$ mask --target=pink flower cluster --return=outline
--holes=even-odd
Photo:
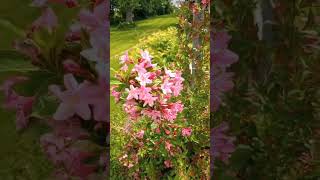
[[[115,97],[116,101],[124,100],[124,111],[128,114],[130,119],[135,120],[141,116],[146,116],[157,122],[162,120],[166,120],[170,122],[174,121],[179,113],[183,111],[183,105],[181,101],[173,102],[169,101],[174,97],[179,96],[182,89],[184,80],[181,76],[181,72],[177,71],[173,72],[165,68],[161,69],[151,62],[152,58],[148,51],[141,51],[137,64],[131,59],[127,53],[120,57],[120,62],[122,65],[121,71],[117,76],[120,81],[125,84],[125,83],[129,82],[128,88],[124,89],[120,89],[116,86],[111,87],[111,95]],[[129,74],[129,80],[123,81],[124,77],[121,76],[127,72],[128,66],[133,66],[132,70]]]
[[[14,85],[18,84],[16,83],[21,83],[28,80],[28,78],[23,76],[16,76],[8,79],[0,86],[0,90],[2,90],[5,96],[4,99],[4,105],[3,107],[8,110],[12,110],[16,111],[16,126],[17,130],[21,130],[27,127],[29,120],[29,118],[30,114],[31,116],[33,103],[35,99],[34,97],[27,97],[18,95],[14,89]]]
[[[211,112],[217,111],[220,106],[222,102],[222,97],[225,92],[229,91],[233,88],[234,84],[232,80],[233,73],[227,72],[226,69],[228,67],[232,64],[238,61],[238,56],[234,53],[228,49],[228,44],[231,38],[225,31],[216,32],[212,30],[211,39],[211,72],[210,76],[211,86],[210,96],[211,108],[210,107]],[[211,168],[213,168],[213,160],[217,158],[227,163],[229,158],[231,154],[235,149],[235,145],[233,144],[234,138],[224,135],[229,128],[226,122],[224,122],[217,127],[211,129]]]
[[[238,56],[234,53],[228,49],[228,44],[231,38],[226,32],[222,31],[220,32],[215,32],[211,34],[211,58],[210,56],[211,62],[211,72],[210,76],[211,81],[210,102],[212,103],[211,108],[211,112],[215,111],[218,109],[222,102],[221,98],[224,93],[231,90],[234,85],[232,79],[233,73],[227,72],[226,69],[228,67],[232,64],[238,61]]]
[[[236,138],[232,137],[225,135],[225,134],[229,129],[228,123],[224,122],[217,127],[211,129],[211,137],[210,142],[211,140],[211,145],[213,146],[212,150],[212,154],[215,160],[216,157],[226,163],[228,162],[229,157],[230,157],[232,152],[234,152],[235,148],[235,146],[233,142],[235,139]]]
[[[182,149],[173,142],[176,141],[180,141],[178,137],[185,138],[191,136],[192,132],[191,127],[185,127],[185,120],[182,126],[177,123],[178,114],[182,112],[184,108],[183,103],[175,98],[180,95],[183,88],[183,80],[181,71],[175,70],[175,71],[165,68],[161,68],[152,62],[152,57],[147,50],[140,50],[139,57],[130,57],[128,51],[120,57],[120,63],[122,66],[116,76],[116,78],[120,81],[121,85],[116,85],[111,88],[111,94],[117,102],[123,103],[124,110],[130,119],[129,126],[139,122],[138,120],[142,117],[147,117],[147,119],[157,126],[151,130],[155,134],[165,133],[161,139],[154,139],[155,146],[150,147],[156,151],[151,154],[147,154],[147,156],[162,156],[160,152],[156,153],[161,145],[165,150],[166,155],[163,162],[164,168],[171,168],[174,164],[171,158],[180,153]],[[136,133],[129,127],[126,131],[131,137],[125,148],[125,154],[120,157],[119,160],[125,167],[132,168],[139,163],[138,151],[146,146],[150,146],[150,143],[145,143],[154,137],[149,134],[145,134],[151,129],[138,129]],[[136,171],[136,175],[140,174]]]

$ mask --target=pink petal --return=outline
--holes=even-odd
[[[81,10],[79,14],[79,20],[82,26],[83,26],[90,29],[96,28],[99,24],[99,23],[96,18],[90,11],[86,10]]]
[[[81,104],[75,105],[75,110],[76,114],[80,116],[81,118],[85,120],[89,120],[91,117],[91,113],[90,109],[88,105],[83,103],[79,103]]]
[[[49,88],[48,88],[51,93],[52,93],[61,100],[63,100],[62,95],[61,88],[59,86],[55,85],[50,85]]]
[[[36,20],[34,22],[32,25],[33,30],[38,30],[40,28],[47,28],[50,33],[54,27],[55,28],[58,24],[57,16],[55,15],[54,11],[50,8],[46,8],[43,12],[41,16]]]
[[[65,120],[71,117],[75,114],[74,108],[69,105],[65,104],[66,103],[61,103],[57,109],[54,115],[53,116],[54,119],[57,120]]]
[[[94,8],[94,16],[100,20],[101,20],[102,24],[106,23],[107,19],[108,21],[107,6],[107,0],[103,0],[99,5]]]
[[[71,90],[76,90],[78,87],[78,83],[72,74],[68,74],[64,75],[64,84],[66,88],[66,89]]]

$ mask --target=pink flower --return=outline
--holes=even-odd
[[[171,161],[170,160],[166,160],[165,159],[164,164],[166,168],[171,168],[173,166]]]
[[[180,102],[182,101],[177,101],[179,102],[172,103],[171,106],[172,111],[176,112],[179,113],[177,112],[182,112],[184,107],[182,103]]]
[[[152,83],[152,80],[150,79],[151,73],[149,72],[145,73],[138,73],[138,77],[134,78],[138,81],[139,81],[140,85],[142,86],[146,86],[146,84],[148,84]]]
[[[137,138],[142,139],[144,136],[144,132],[145,134],[144,130],[140,130],[142,131],[139,131],[136,135]]]
[[[107,20],[108,22],[107,8],[108,10],[108,4],[106,0],[103,0],[101,3],[94,8],[93,13],[87,10],[81,10],[79,14],[80,25],[89,31],[90,35],[90,42],[93,48],[87,49],[81,52],[81,55],[88,59],[88,60],[107,63],[108,51],[109,53],[108,46],[108,36],[107,32],[108,26]]]
[[[72,25],[71,24],[69,32],[66,35],[66,40],[71,42],[76,41],[82,40],[81,39],[81,25],[78,23],[76,23]]]
[[[224,134],[228,131],[229,127],[227,123],[223,122],[223,123],[218,126],[219,127],[213,128],[211,130],[211,154],[215,160],[215,158],[218,158],[223,161],[223,162],[228,163],[228,160],[231,155],[231,153],[235,151],[235,146],[233,142],[235,139],[234,137],[230,137]]]
[[[39,62],[39,58],[38,57],[40,53],[40,51],[36,44],[31,40],[29,39],[25,39],[27,40],[19,41],[15,40],[13,43],[13,48],[17,50],[19,52],[25,55],[31,59],[32,61],[32,63],[37,63]]]
[[[143,59],[148,62],[151,62],[152,57],[147,50],[143,51],[142,49],[140,52],[142,59]]]
[[[81,91],[84,87],[84,83],[78,85],[78,83],[72,74],[68,74],[64,76],[64,84],[66,88],[66,89],[63,93],[58,86],[54,85],[49,86],[50,91],[57,97],[60,99],[61,103],[53,117],[57,120],[65,120],[71,117],[76,114],[80,116],[82,118],[86,120],[89,120],[91,116],[91,112],[89,106],[87,102],[84,98],[87,98],[82,96],[81,95]]]
[[[4,106],[4,108],[11,110],[15,110],[16,112],[16,126],[17,130],[20,130],[26,128],[29,122],[29,116],[32,112],[32,108],[34,100],[34,97],[29,97],[19,96],[13,91],[6,100],[6,102]]]
[[[145,64],[144,63],[140,63],[136,65],[135,65],[133,69],[133,71],[137,72],[138,74],[142,74],[147,73],[147,70],[145,68]]]
[[[117,103],[120,99],[120,97],[121,93],[116,91],[115,88],[117,88],[117,86],[113,86],[112,88],[111,86],[111,94],[115,99]]]
[[[84,102],[93,106],[93,114],[94,120],[102,122],[108,122],[109,118],[108,117],[109,114],[107,110],[108,106],[109,98],[108,92],[109,88],[107,81],[105,77],[101,76],[98,80],[97,83],[89,83],[85,81],[83,84],[83,88],[80,90],[80,94]]]
[[[129,90],[129,95],[127,96],[127,100],[135,99],[138,100],[139,98],[139,92],[140,94],[139,88],[136,88],[132,85],[130,85],[130,90],[127,89],[128,92]]]
[[[211,56],[212,64],[223,68],[227,67],[234,63],[238,61],[238,56],[234,53],[231,51],[226,48],[228,48],[228,44],[231,38],[226,32],[218,32],[210,39],[214,42],[212,42],[213,46],[211,47],[214,47]]]
[[[156,110],[148,109],[147,110],[143,110],[142,113],[144,115],[151,118],[153,120],[159,120],[159,119],[161,116],[161,112]]]
[[[155,106],[154,105],[154,103],[157,99],[157,97],[153,97],[150,93],[149,95],[145,96],[145,98],[141,100],[144,100],[144,102],[143,106],[149,105],[151,107]]]
[[[192,131],[193,130],[189,127],[187,128],[183,128],[182,131],[182,136],[185,136],[186,137],[191,135]]]
[[[174,73],[170,70],[167,70],[165,67],[165,74],[171,78],[172,78],[176,77],[176,73]]]
[[[176,83],[175,85],[171,86],[171,89],[174,96],[179,96],[181,91],[183,90],[183,85],[180,83]]]
[[[26,128],[29,121],[29,116],[32,112],[32,108],[35,97],[26,97],[17,95],[17,93],[13,90],[13,86],[17,83],[23,82],[27,80],[28,78],[21,76],[16,76],[8,79],[1,85],[0,90],[4,91],[5,99],[4,108],[5,108],[9,110],[15,110],[16,112],[16,126],[17,130],[22,130],[20,129]]]
[[[39,29],[40,28],[47,28],[49,32],[52,32],[53,29],[58,26],[58,21],[56,16],[54,12],[51,8],[45,8],[42,13],[42,14],[38,19],[33,22],[32,27],[32,31],[35,31]]]
[[[13,89],[12,89],[15,84],[23,82],[28,80],[30,78],[23,76],[14,76],[12,77],[11,77],[5,80],[4,83],[0,86],[0,90],[5,92],[4,93],[6,98],[7,99],[10,95],[12,91],[13,93]]]
[[[122,71],[127,72],[128,68],[127,64],[125,64],[119,69]]]
[[[78,3],[76,0],[34,0],[31,5],[31,6],[38,7],[42,7],[46,6],[48,2],[63,4],[70,8],[75,7],[79,4]]]
[[[137,102],[136,104],[135,100],[131,99],[131,100],[126,101],[124,105],[124,109],[127,114],[128,114],[130,119],[132,120],[136,120],[139,116],[140,115],[137,108]]]
[[[143,106],[147,105],[147,104],[152,107],[154,105],[154,101],[158,98],[157,97],[153,97],[151,93],[150,95],[151,89],[152,88],[141,86],[139,89],[139,99],[144,101],[144,105]]]
[[[130,59],[128,55],[128,51],[126,51],[125,54],[120,57],[120,63],[123,64],[129,63]]]
[[[208,5],[210,2],[210,0],[203,0],[200,2],[204,5]]]
[[[164,94],[167,94],[172,93],[171,86],[172,88],[173,84],[167,80],[164,80],[163,84],[161,85],[161,89]]]
[[[174,146],[168,141],[165,141],[165,147],[168,152],[171,152],[172,149],[170,149]]]
[[[221,97],[222,96],[224,92],[230,91],[233,87],[234,85],[232,81],[232,79],[233,73],[222,72],[216,76],[212,75],[211,80],[212,91],[210,91],[210,102],[212,102],[211,111],[216,111],[220,106],[222,102]]]

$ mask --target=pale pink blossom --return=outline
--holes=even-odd
[[[16,126],[17,130],[20,130],[26,128],[29,122],[29,117],[32,112],[32,109],[33,103],[35,99],[34,97],[26,97],[17,95],[13,90],[6,99],[5,101],[4,108],[9,110],[13,110],[16,111]]]
[[[142,113],[144,115],[151,118],[153,120],[158,120],[161,116],[161,112],[156,110],[148,109],[147,110],[143,110]]]
[[[85,84],[83,83],[79,85],[78,83],[72,74],[68,74],[64,76],[64,84],[66,88],[66,90],[62,92],[60,88],[58,86],[54,85],[49,86],[50,91],[57,97],[58,97],[61,102],[56,112],[53,117],[57,120],[65,120],[72,117],[75,114],[86,120],[89,120],[91,116],[91,112],[88,103],[82,98],[86,98],[81,96],[81,91],[84,87]]]
[[[31,6],[38,7],[43,7],[48,6],[46,5],[50,2],[51,3],[57,3],[65,5],[70,8],[78,6],[78,4],[77,0],[34,0],[31,4]]]
[[[165,159],[164,164],[166,168],[171,168],[173,166],[171,160],[166,160]]]
[[[80,94],[82,97],[84,102],[88,103],[88,104],[92,105],[93,109],[93,114],[94,120],[101,122],[108,122],[109,118],[108,117],[108,113],[107,109],[108,107],[109,97],[108,93],[109,87],[107,82],[106,77],[101,76],[100,78],[99,76],[97,83],[90,83],[85,81],[83,84],[83,88],[81,89]]]
[[[113,86],[112,88],[111,86],[111,94],[115,99],[117,103],[120,99],[120,95],[122,94],[114,89],[118,87],[117,86]]]
[[[127,88],[127,90],[129,93],[128,97],[127,95],[127,100],[135,99],[138,100],[139,99],[139,95],[140,93],[139,88],[136,88],[132,85],[130,85],[130,89],[128,90]]]
[[[229,129],[229,127],[227,123],[225,121],[218,126],[214,128],[211,129],[211,155],[213,158],[214,159],[218,158],[219,159],[226,163],[228,163],[228,159],[230,158],[231,154],[231,153],[235,151],[235,146],[233,142],[235,141],[235,138],[230,136],[227,136],[226,133]]]
[[[145,68],[145,64],[144,63],[140,63],[136,65],[135,65],[133,69],[131,70],[133,71],[139,73],[137,74],[142,74],[147,73],[147,70]]]
[[[183,90],[183,85],[181,83],[177,83],[172,86],[171,87],[172,92],[174,96],[179,96],[181,91]]]
[[[164,80],[163,84],[161,85],[161,89],[164,94],[167,94],[172,93],[172,89],[171,88],[173,85],[174,84],[168,81],[169,80]]]
[[[138,77],[134,78],[138,81],[139,81],[140,85],[142,86],[146,86],[146,84],[148,84],[152,83],[152,80],[150,79],[151,73],[149,72],[145,73],[138,73]]]
[[[189,127],[185,128],[182,128],[182,136],[186,136],[186,137],[191,135],[192,131],[193,130]]]
[[[154,101],[158,98],[157,97],[153,97],[151,93],[150,95],[151,89],[152,88],[141,86],[139,89],[139,99],[144,101],[144,102],[143,106],[147,105],[147,104],[152,107],[154,105]]]
[[[28,80],[28,78],[23,76],[15,76],[8,79],[0,86],[0,91],[1,89],[4,93],[5,97],[5,101],[3,106],[5,109],[12,110],[16,111],[16,126],[17,130],[20,130],[27,127],[29,121],[29,117],[32,112],[32,109],[33,103],[35,99],[34,97],[26,97],[18,95],[13,89],[13,86],[18,83],[24,82],[24,81]]]
[[[165,74],[171,78],[172,78],[176,77],[176,73],[175,73],[170,70],[167,70],[165,67]]]
[[[35,31],[39,29],[40,28],[46,28],[49,32],[53,32],[51,31],[58,26],[58,22],[57,17],[52,9],[48,7],[44,9],[41,16],[33,22],[32,27],[32,31]]]
[[[124,106],[124,109],[127,114],[128,114],[130,119],[132,120],[136,120],[139,116],[140,115],[138,111],[137,104],[135,100],[131,99],[132,100],[127,100],[123,106]]]
[[[91,12],[87,10],[81,10],[79,14],[79,20],[81,25],[88,31],[89,31],[90,37],[90,43],[93,47],[82,51],[81,54],[83,56],[89,60],[93,61],[102,62],[107,62],[108,52],[108,36],[107,32],[108,26],[107,20],[108,22],[107,7],[107,2],[108,1],[104,0],[102,2],[95,7],[94,8],[93,12]]]
[[[145,51],[141,50],[140,52],[142,59],[146,60],[147,62],[151,62],[152,57],[148,51],[146,49]]]
[[[145,131],[144,130],[140,130],[142,131],[139,131],[136,135],[137,138],[142,139],[144,136]]]
[[[165,149],[169,152],[173,151],[172,150],[173,145],[168,141],[165,141]]]
[[[126,51],[125,54],[120,57],[120,64],[125,64],[129,63],[130,59],[128,53],[128,51]]]
[[[128,68],[128,66],[129,65],[125,64],[119,69],[122,71],[127,72]]]

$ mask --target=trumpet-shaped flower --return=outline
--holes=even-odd
[[[145,73],[138,73],[138,77],[134,78],[138,81],[139,81],[140,85],[142,86],[146,86],[146,84],[148,84],[152,83],[152,80],[150,79],[151,77],[151,73],[149,72]]]
[[[41,28],[45,28],[50,32],[52,32],[53,29],[58,26],[58,22],[57,17],[52,9],[48,7],[44,9],[41,16],[33,22],[32,27],[32,31],[35,31]]]
[[[91,112],[88,103],[84,98],[87,98],[82,96],[81,95],[81,91],[85,87],[84,83],[80,84],[80,86],[72,74],[68,74],[64,76],[64,84],[66,88],[66,90],[62,92],[58,86],[54,85],[49,86],[50,91],[57,97],[60,99],[61,103],[53,117],[57,120],[65,120],[72,117],[74,115],[78,115],[82,118],[86,120],[89,120],[91,116]]]

